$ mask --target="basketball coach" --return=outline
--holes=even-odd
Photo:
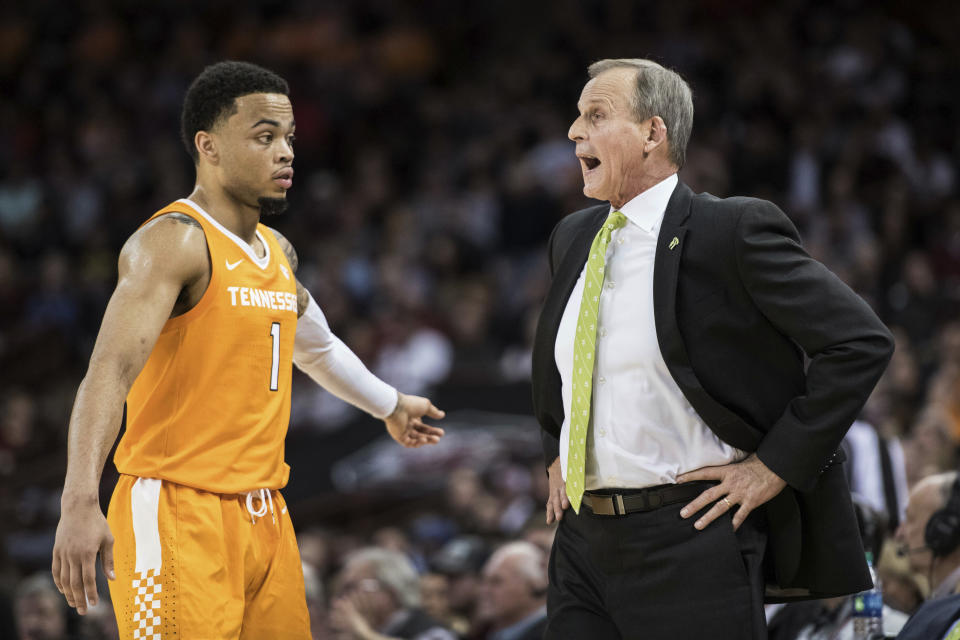
[[[766,638],[763,601],[842,595],[868,588],[870,580],[841,463],[840,442],[884,370],[894,349],[891,335],[862,299],[802,249],[796,228],[773,203],[747,197],[723,198],[694,193],[678,179],[693,121],[692,91],[679,74],[644,59],[603,60],[592,65],[568,137],[575,142],[587,196],[607,202],[564,217],[548,239],[552,282],[539,319],[533,358],[534,409],[541,425],[550,481],[547,520],[560,520],[549,564],[547,639],[739,640]]]

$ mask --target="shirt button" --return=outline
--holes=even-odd
[[[625,241],[623,237],[619,237],[617,241],[618,243],[622,245],[624,242]]]
[[[598,381],[601,385],[606,383],[604,382],[606,382],[604,377],[601,376]]]
[[[607,333],[607,331],[605,328],[601,328],[599,332],[599,335],[602,337],[606,337]]]
[[[610,289],[614,289],[615,287],[615,282],[611,281],[609,283],[608,281],[607,288]]]
[[[603,437],[607,434],[606,433],[605,429],[601,428],[598,431],[598,432],[599,437]]]

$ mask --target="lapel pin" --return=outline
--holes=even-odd
[[[672,250],[679,244],[679,239],[675,236],[671,241],[669,245],[669,249]]]

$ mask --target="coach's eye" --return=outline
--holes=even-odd
[[[266,144],[270,144],[273,139],[273,135],[269,133],[266,133],[259,136],[258,139],[261,143]]]

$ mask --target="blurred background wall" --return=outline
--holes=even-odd
[[[288,213],[269,221],[293,241],[301,257],[300,279],[311,289],[334,329],[378,375],[407,392],[428,394],[449,413],[445,443],[417,453],[383,446],[381,426],[298,376],[288,443],[291,483],[285,492],[304,540],[315,544],[320,579],[334,572],[340,552],[374,538],[423,558],[460,534],[496,540],[520,536],[542,513],[545,479],[528,395],[531,334],[548,281],[545,246],[551,228],[565,214],[589,205],[567,133],[589,62],[606,57],[650,57],[681,72],[694,88],[696,117],[683,179],[697,191],[770,198],[791,215],[808,249],[869,301],[897,336],[897,354],[862,417],[873,432],[898,446],[907,481],[956,465],[960,433],[960,201],[958,195],[960,75],[955,3],[910,3],[720,0],[699,2],[370,0],[332,1],[13,1],[0,6],[0,575],[7,586],[49,565],[65,463],[65,436],[71,404],[115,280],[117,253],[123,242],[153,211],[191,191],[194,171],[177,134],[180,105],[187,86],[205,65],[223,59],[245,59],[276,70],[290,82],[297,127],[296,180]],[[116,474],[109,462],[102,491],[105,505]]]

